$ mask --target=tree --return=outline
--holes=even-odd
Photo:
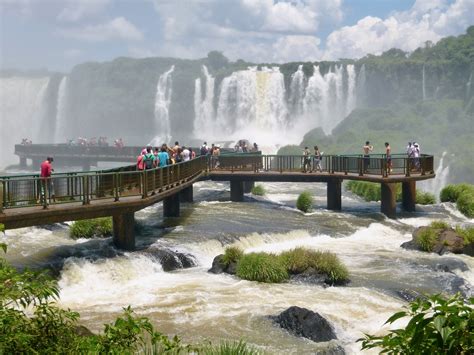
[[[216,71],[228,65],[229,61],[229,59],[223,55],[223,53],[219,51],[212,51],[208,53],[207,60],[209,66],[215,71]]]

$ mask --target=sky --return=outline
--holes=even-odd
[[[23,69],[47,69],[55,71],[69,71],[74,65],[88,61],[108,61],[121,56],[141,58],[156,57],[203,58],[212,50],[218,50],[232,60],[242,59],[253,62],[274,62],[336,60],[340,58],[360,58],[369,53],[377,54],[394,47],[410,52],[428,41],[436,42],[443,37],[464,33],[467,27],[474,24],[474,0],[242,0],[0,0],[0,69],[12,68]]]

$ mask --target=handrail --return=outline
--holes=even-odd
[[[0,176],[0,210],[19,207],[45,206],[49,204],[72,203],[81,203],[86,205],[95,200],[110,199],[117,201],[124,197],[139,196],[143,198],[165,191],[204,173],[213,172],[291,173],[318,170],[318,174],[337,175],[378,176],[384,178],[391,176],[403,176],[408,177],[414,174],[421,175],[434,173],[434,156],[424,154],[417,158],[410,158],[403,154],[392,154],[390,162],[384,154],[366,157],[362,155],[323,155],[319,163],[313,155],[308,158],[300,155],[262,155],[258,153],[229,153],[218,156],[201,156],[186,162],[182,162],[160,168],[159,167],[147,170],[136,170],[135,164],[112,169],[84,172],[69,172],[54,174],[49,178],[45,179],[36,174],[16,176]]]

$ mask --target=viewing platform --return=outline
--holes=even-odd
[[[298,156],[247,154],[240,153],[217,156],[201,156],[189,161],[158,168],[140,171],[133,165],[113,169],[84,172],[72,172],[56,174],[46,180],[35,174],[0,177],[0,221],[7,229],[109,216],[113,216],[114,242],[117,247],[129,250],[135,247],[134,227],[134,212],[163,200],[163,216],[168,217],[180,216],[180,202],[193,202],[193,183],[201,180],[230,181],[231,200],[235,202],[243,201],[244,193],[249,192],[255,181],[290,182],[327,182],[327,209],[332,210],[341,210],[342,180],[370,181],[381,184],[381,212],[391,218],[396,217],[396,183],[402,183],[402,207],[407,211],[415,211],[416,181],[435,178],[433,155],[423,155],[418,158],[409,158],[405,155],[392,154],[390,170],[385,155],[372,155],[368,158],[358,155],[329,155],[321,157],[321,172],[303,172],[304,157]],[[54,197],[47,191],[51,182],[54,187]],[[46,198],[42,198],[42,191],[46,191]]]

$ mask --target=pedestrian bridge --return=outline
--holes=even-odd
[[[117,247],[129,250],[134,249],[134,212],[163,200],[163,213],[165,217],[177,217],[180,213],[180,202],[193,202],[193,183],[204,180],[229,181],[231,189],[231,201],[243,201],[244,192],[249,192],[255,181],[290,182],[327,182],[327,209],[341,210],[341,187],[343,179],[381,183],[381,211],[393,219],[396,215],[396,183],[402,183],[402,207],[408,211],[415,211],[416,181],[435,178],[433,156],[424,154],[419,158],[410,158],[402,154],[392,154],[392,166],[389,172],[385,155],[372,155],[368,158],[358,155],[324,155],[321,161],[322,172],[303,172],[304,158],[300,156],[245,154],[228,154],[217,157],[202,156],[189,161],[154,169],[139,171],[132,165],[114,169],[84,172],[55,173],[50,179],[54,186],[55,196],[41,197],[42,186],[46,184],[37,174],[8,176],[0,177],[0,221],[7,229],[109,216],[113,216],[114,242]]]

